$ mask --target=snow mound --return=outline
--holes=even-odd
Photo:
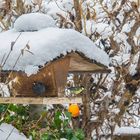
[[[14,28],[15,30],[20,32],[21,31],[36,31],[49,27],[55,27],[55,23],[54,19],[50,16],[42,13],[30,13],[28,14],[24,14],[22,15],[18,18],[17,19],[14,24]]]
[[[0,33],[0,44],[3,44],[0,48],[0,61],[4,59],[4,55],[6,59],[7,53],[11,50],[10,55],[7,60],[3,67],[4,70],[17,70],[28,71],[30,74],[30,70],[36,72],[37,71],[36,66],[43,66],[48,62],[49,62],[58,57],[62,54],[65,55],[70,52],[75,51],[77,51],[83,53],[84,55],[92,60],[97,62],[106,66],[109,66],[110,61],[108,55],[102,50],[95,46],[95,44],[87,37],[76,31],[72,29],[47,28],[34,32],[15,32],[15,30],[11,30],[4,32]],[[19,57],[20,53],[21,54],[20,58],[16,64],[15,66],[15,63]],[[14,44],[13,40],[14,42],[17,38],[17,40]],[[12,51],[11,49],[12,45]],[[13,42],[12,44],[10,43]],[[24,46],[29,46],[27,47]]]
[[[131,134],[129,135],[136,134],[140,134],[140,128],[130,127],[132,126],[128,127],[119,127],[121,128],[118,127],[115,129],[114,134],[117,135],[128,135]]]
[[[5,139],[10,140],[16,140],[14,139],[21,140],[29,140],[21,133],[19,133],[19,132],[16,128],[9,124],[3,123],[0,125],[0,139],[3,140],[7,140]]]

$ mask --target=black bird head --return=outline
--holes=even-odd
[[[46,91],[46,86],[41,82],[34,82],[32,86],[32,89],[35,94],[39,96],[42,96]]]

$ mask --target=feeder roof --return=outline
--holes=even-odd
[[[51,61],[62,55],[67,55],[67,53],[74,52],[76,51],[83,54],[88,58],[96,62],[105,66],[109,66],[109,58],[107,54],[102,50],[95,46],[95,44],[87,37],[76,31],[72,29],[61,29],[54,27],[46,27],[39,29],[38,27],[38,31],[33,31],[27,30],[23,26],[23,32],[18,32],[22,30],[21,26],[25,25],[21,22],[20,21],[18,26],[16,21],[13,29],[0,33],[0,58],[1,66],[2,64],[4,70],[15,70],[20,71],[18,70],[25,71],[33,71],[33,73],[35,73],[40,65],[44,66],[46,63]],[[7,57],[9,52],[11,52],[10,53],[9,57]],[[29,18],[24,18],[27,19],[23,22],[27,23],[28,22],[24,22]]]

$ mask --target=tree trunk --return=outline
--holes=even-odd
[[[82,128],[84,129],[85,135],[86,135],[85,140],[91,140],[91,137],[92,129],[90,125],[91,112],[90,107],[90,84],[89,82],[91,78],[91,75],[85,74],[84,77],[85,88],[85,92],[83,94],[83,118],[82,123],[83,121]]]
[[[91,116],[90,103],[90,90],[91,82],[90,84],[91,75],[89,74],[83,74],[83,76],[82,74],[80,78],[81,86],[82,84],[85,88],[85,89],[82,94],[81,97],[82,95],[83,105],[82,103],[83,108],[82,113],[82,119],[81,116],[76,118],[73,118],[72,120],[72,124],[74,129],[79,128],[80,128],[84,131],[85,135],[85,140],[91,140],[91,135],[93,128],[93,126],[90,121]],[[75,78],[74,82],[76,83],[74,84],[78,84],[79,83],[79,79],[78,78],[80,77],[76,77],[79,75],[76,75]]]
[[[81,32],[82,28],[81,14],[81,9],[80,5],[79,0],[73,0],[75,12],[76,16],[75,14],[75,21],[74,21],[76,28],[77,31]]]

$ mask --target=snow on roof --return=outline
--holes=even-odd
[[[14,29],[17,31],[37,31],[44,28],[51,27],[55,27],[55,23],[54,19],[50,16],[42,13],[30,13],[28,14],[24,14],[19,17],[15,22],[14,25]]]
[[[114,135],[129,135],[130,133],[130,135],[134,134],[132,135],[139,134],[140,134],[140,128],[133,127],[127,126],[129,127],[119,127],[121,128],[117,127],[116,130],[115,128]]]
[[[0,126],[0,139],[3,140],[7,140],[5,139],[10,140],[16,140],[14,139],[21,140],[29,140],[21,133],[19,133],[19,132],[16,128],[11,125],[6,123],[2,123]]]
[[[34,18],[29,18],[33,14],[27,14],[26,16],[22,16],[15,22],[14,29],[0,33],[0,45],[1,43],[0,50],[0,63],[3,67],[3,70],[21,70],[26,72],[30,74],[35,73],[37,72],[38,68],[38,66],[46,64],[46,62],[49,62],[56,58],[62,54],[65,55],[70,52],[75,51],[81,52],[82,53],[87,57],[97,62],[106,66],[109,66],[109,58],[107,54],[102,50],[95,46],[93,42],[87,37],[76,31],[72,29],[62,29],[51,27],[46,28],[47,26],[43,28],[44,27],[40,27],[41,22],[39,21],[36,23],[36,17],[40,15],[41,14],[37,14]],[[30,31],[36,29],[40,29],[37,31]],[[35,23],[35,28],[33,28],[33,23]],[[23,32],[19,32],[16,30],[25,31]],[[39,19],[43,20],[41,15]],[[11,51],[10,55],[8,57],[8,53]],[[6,59],[6,64],[5,62]]]
[[[109,65],[109,58],[107,54],[102,50],[96,47],[92,41],[90,39],[76,31],[71,29],[48,28],[45,28],[45,29],[34,32],[17,32],[13,29],[5,32],[0,33],[0,44],[2,44],[0,47],[0,61],[2,61],[5,55],[5,59],[6,57],[11,48],[11,42],[15,41],[17,39],[17,40],[12,49],[11,53],[4,66],[3,69],[8,70],[21,70],[25,71],[26,68],[30,66],[35,66],[44,65],[45,63],[50,61],[61,55],[62,54],[66,56],[67,52],[76,51],[82,52],[85,56],[107,66]],[[29,51],[26,47],[27,52],[25,50],[23,55],[22,55],[14,68],[12,67],[16,64],[15,63],[22,51],[25,47],[27,43],[28,43],[30,47]],[[17,38],[18,36],[19,36],[18,40]],[[30,51],[31,53],[28,52]]]

